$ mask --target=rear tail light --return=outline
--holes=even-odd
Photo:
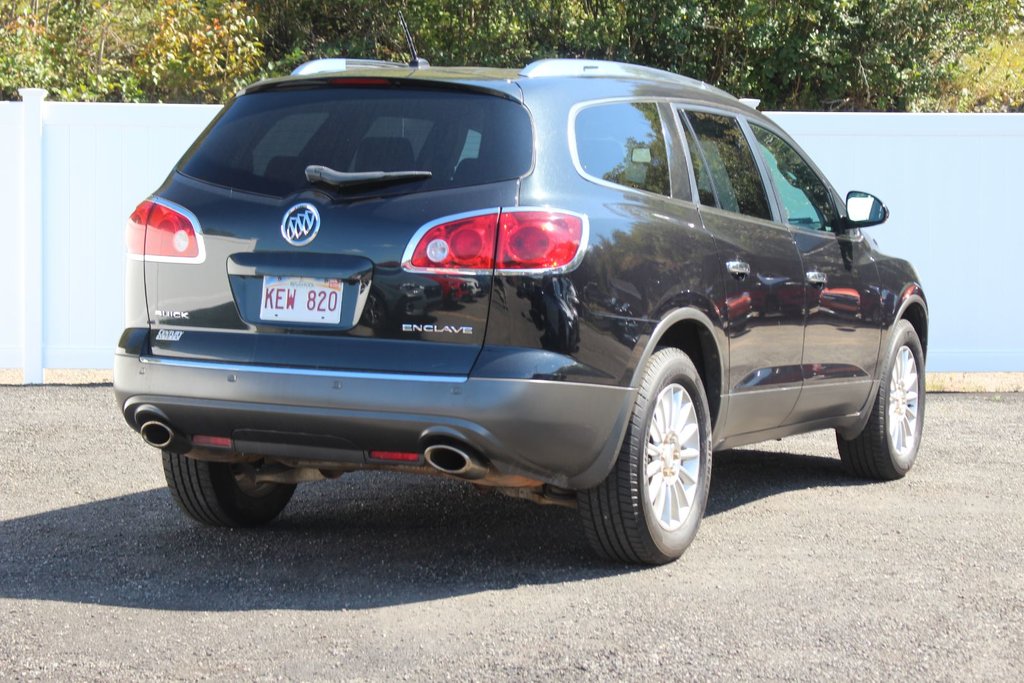
[[[126,247],[128,255],[146,261],[163,262],[202,263],[205,259],[205,249],[202,234],[196,217],[186,209],[165,200],[149,199],[141,203],[130,216],[126,229]]]
[[[496,209],[484,212],[443,218],[423,226],[408,245],[402,264],[407,271],[433,273],[472,274],[488,274],[492,271],[507,274],[547,274],[569,271],[577,265],[586,247],[588,236],[588,221],[585,215],[564,211],[534,208]]]
[[[407,270],[437,273],[475,273],[493,269],[495,242],[499,215],[496,211],[488,213],[448,218],[428,224],[419,230],[410,244],[403,262]]]
[[[585,220],[580,215],[548,211],[524,210],[512,212],[502,212],[500,220],[496,270],[503,272],[518,271],[558,271],[570,269],[581,254],[585,235]]]

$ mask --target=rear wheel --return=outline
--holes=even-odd
[[[284,509],[294,492],[295,484],[256,483],[235,473],[230,463],[216,463],[194,460],[180,454],[163,451],[163,461],[165,477],[174,499],[185,513],[201,523],[213,526],[240,527],[258,526],[270,522]]]
[[[885,370],[868,422],[860,434],[849,440],[837,434],[838,449],[844,464],[856,475],[872,479],[891,480],[903,477],[915,462],[920,445],[923,429],[925,394],[924,356],[919,338],[913,326],[907,320],[900,320],[894,328],[889,349],[882,366]]]
[[[675,560],[683,553],[695,537],[706,506],[711,473],[710,418],[705,390],[691,359],[679,349],[670,348],[658,351],[649,360],[624,441],[615,465],[604,482],[592,489],[579,492],[577,499],[584,529],[594,549],[606,559],[660,565]]]

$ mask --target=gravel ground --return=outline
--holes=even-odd
[[[261,531],[214,531],[191,524],[178,512],[164,487],[159,459],[121,422],[109,386],[0,387],[0,679],[296,679],[303,680],[456,679],[584,679],[1019,680],[1024,664],[1024,394],[932,395],[929,401],[926,438],[917,466],[905,480],[880,485],[844,475],[829,432],[716,455],[709,511],[697,539],[680,562],[654,569],[610,565],[591,558],[573,512],[480,493],[458,482],[398,475],[359,474],[301,487],[280,521]]]

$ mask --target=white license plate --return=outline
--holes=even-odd
[[[319,324],[336,324],[340,323],[342,292],[342,284],[341,280],[297,277],[264,276],[261,300],[260,320],[312,323]]]

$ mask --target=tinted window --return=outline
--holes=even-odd
[[[772,218],[765,190],[751,150],[737,120],[728,116],[699,112],[689,112],[685,115],[690,121],[716,192],[720,208],[768,220]]]
[[[779,136],[759,126],[753,126],[753,130],[773,179],[785,212],[787,222],[795,226],[817,230],[833,230],[839,215],[832,201],[830,192],[826,185],[795,149]]]
[[[652,103],[616,103],[589,107],[580,111],[575,122],[577,152],[582,167],[588,175],[621,185],[669,196],[670,184],[665,140],[657,105]]]
[[[239,98],[215,122],[213,126],[188,153],[179,167],[184,174],[211,182],[248,191],[284,196],[307,188],[304,172],[307,165],[323,165],[344,172],[428,170],[434,175],[428,180],[389,186],[387,192],[407,192],[487,183],[520,177],[529,171],[532,161],[532,128],[524,107],[499,97],[467,93],[399,88],[370,88],[338,87],[253,93]]]
[[[697,185],[701,204],[709,206],[718,206],[714,191],[713,185],[701,152],[684,124],[683,134],[686,140]],[[685,118],[684,114],[680,111],[680,117]]]

